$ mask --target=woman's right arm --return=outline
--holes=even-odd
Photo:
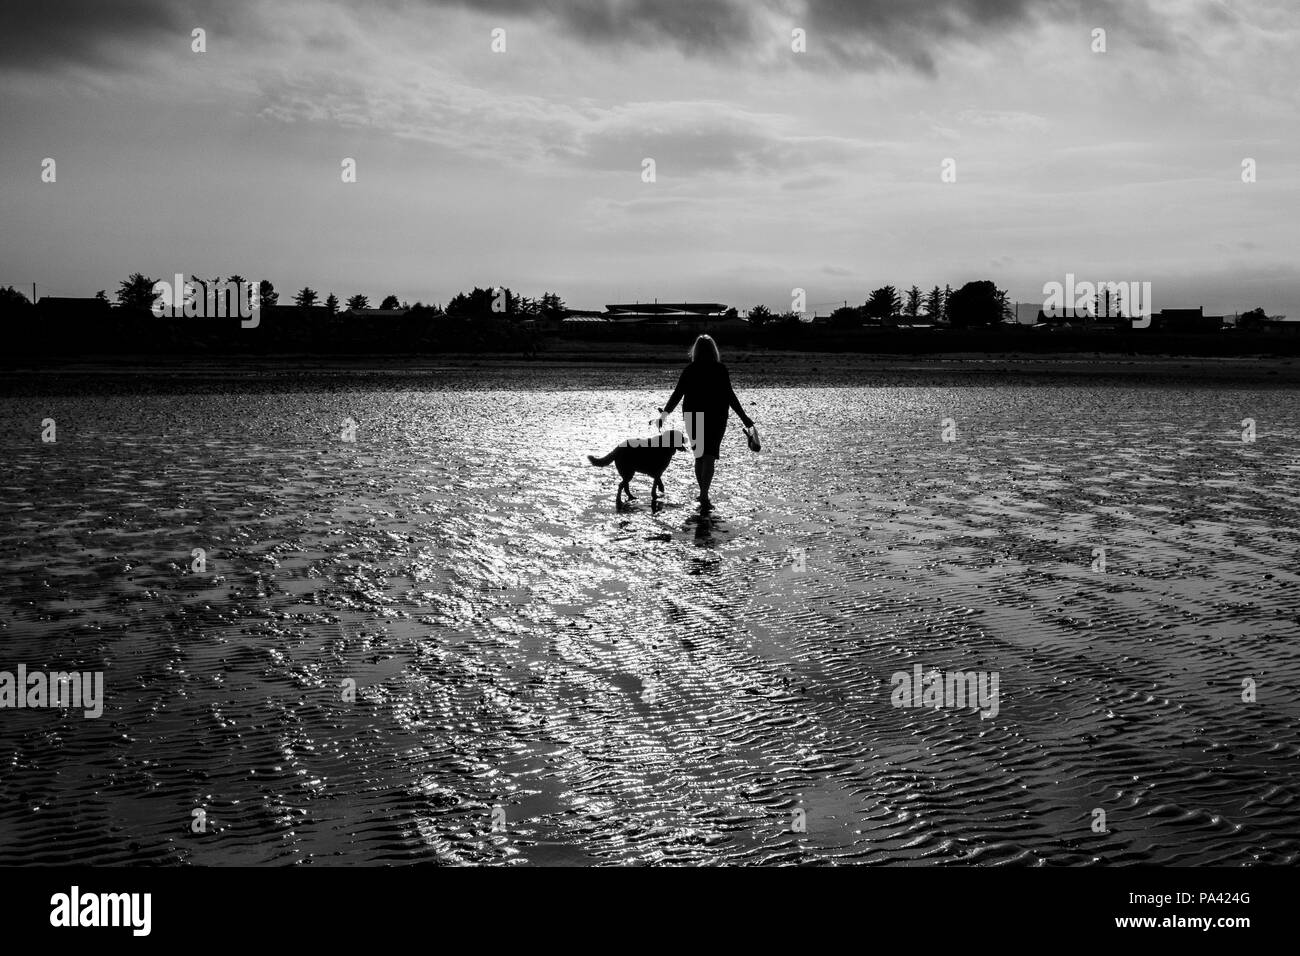
[[[683,397],[687,374],[685,368],[679,378],[678,382],[667,403],[661,410],[665,416],[671,413]]]
[[[753,420],[747,415],[734,391],[730,380],[729,373],[724,366],[723,373],[728,402],[732,410],[734,410],[746,428],[753,427]]]

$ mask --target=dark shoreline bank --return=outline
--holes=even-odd
[[[451,388],[496,385],[521,374],[537,381],[524,384],[556,389],[624,387],[641,378],[657,379],[685,361],[677,348],[644,347],[617,351],[545,352],[531,358],[501,354],[452,354],[433,356],[337,355],[172,357],[149,355],[92,358],[36,363],[9,360],[1,376],[0,395],[52,394],[75,390],[116,392],[124,389],[205,391],[224,383],[248,383],[260,390],[351,387],[398,388]],[[1213,358],[1186,356],[1139,356],[1103,353],[1052,355],[1018,353],[891,355],[728,349],[724,356],[735,375],[751,387],[789,387],[958,384],[1048,384],[1066,381],[1080,385],[1154,382],[1170,386],[1201,387],[1217,385],[1286,388],[1300,387],[1300,362],[1287,357],[1265,356]]]

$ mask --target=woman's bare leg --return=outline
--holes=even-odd
[[[703,455],[696,459],[694,464],[696,477],[700,490],[700,500],[702,504],[709,504],[709,490],[713,478],[716,460],[709,456]]]

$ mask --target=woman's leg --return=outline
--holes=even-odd
[[[712,456],[703,455],[695,459],[695,472],[700,491],[700,501],[707,504],[709,500],[709,490],[713,478],[716,461]]]
[[[713,479],[717,453],[717,448],[726,425],[725,410],[720,414],[708,414],[697,410],[687,411],[684,407],[683,414],[687,434],[690,438],[692,451],[695,455],[694,468],[700,491],[699,500],[706,506],[709,502],[709,490]]]

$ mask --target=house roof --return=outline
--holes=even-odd
[[[706,316],[715,313],[725,312],[728,307],[723,303],[654,303],[606,304],[607,313],[615,314],[660,315],[682,314]]]
[[[52,308],[86,307],[97,308],[107,308],[110,304],[105,300],[94,297],[66,297],[44,296],[38,300],[37,304]]]
[[[328,308],[323,305],[301,306],[291,303],[280,302],[273,306],[261,306],[261,315],[266,318],[272,318],[278,315],[288,316],[295,315],[327,316],[331,314]]]

